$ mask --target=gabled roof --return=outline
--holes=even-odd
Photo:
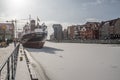
[[[115,25],[116,21],[120,19],[120,18],[115,19],[106,21],[102,21],[101,24],[102,27],[105,23],[109,22],[110,26]]]

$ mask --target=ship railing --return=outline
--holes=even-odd
[[[18,53],[20,44],[17,45],[17,46],[11,54],[3,63],[0,67],[0,80],[15,80],[16,69],[17,65]]]

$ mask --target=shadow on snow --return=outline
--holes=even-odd
[[[26,49],[30,52],[43,52],[51,54],[57,54],[54,52],[59,51],[64,51],[64,50],[51,47],[44,46],[43,48],[39,49],[28,48]]]

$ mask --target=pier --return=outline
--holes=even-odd
[[[42,68],[39,76],[38,74],[39,74],[36,70],[38,66],[40,68],[38,64],[34,61],[27,50],[25,49],[24,48],[21,44],[18,44],[17,47],[15,47],[14,51],[7,57],[4,59],[0,65],[0,80],[49,80],[47,79],[46,79],[44,73],[42,73]]]

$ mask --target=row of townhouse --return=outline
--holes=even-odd
[[[102,22],[101,23],[100,27],[101,25],[101,27],[99,31],[100,35],[99,34],[101,40],[102,39],[120,39],[120,18],[115,19]]]
[[[98,22],[88,22],[82,25],[72,25],[67,27],[67,29],[62,30],[62,25],[60,24],[54,24],[53,26],[54,32],[51,36],[51,39],[60,40],[64,40],[62,39],[67,40],[73,40],[77,39],[86,40],[95,40],[102,39],[100,40],[113,39],[120,39],[120,18],[115,19],[106,21]]]
[[[67,28],[68,32],[68,39],[98,39],[99,37],[98,38],[99,34],[99,27],[100,23],[96,22],[87,22],[86,24],[82,25],[74,25],[70,26]]]
[[[115,19],[106,21],[104,21],[100,22],[102,23],[98,22],[88,22],[82,25],[76,25],[68,26],[68,28],[66,29],[64,29],[63,34],[64,37],[62,38],[67,39],[72,39],[70,40],[76,39],[89,40],[104,39],[120,39],[120,18]]]

